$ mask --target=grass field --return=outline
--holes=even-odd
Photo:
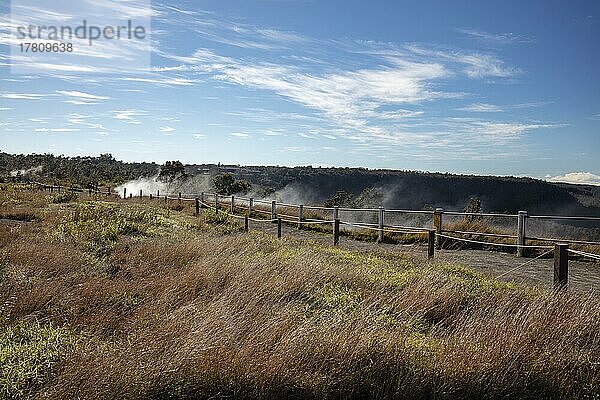
[[[0,187],[0,399],[48,398],[57,399],[349,398],[462,399],[497,398],[553,398],[600,399],[600,299],[591,295],[559,294],[516,284],[499,282],[456,264],[423,263],[406,257],[343,250],[314,242],[275,238],[259,232],[243,233],[239,226],[209,214],[196,219],[190,207],[180,210],[115,200],[59,198],[6,185]]]

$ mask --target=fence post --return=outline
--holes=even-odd
[[[277,237],[280,238],[282,237],[282,220],[281,218],[277,218]]]
[[[158,188],[157,193],[157,198],[160,198],[160,191]]]
[[[165,194],[164,199],[165,205],[169,204],[168,203],[168,199],[166,195]]]
[[[333,211],[333,220],[338,219],[339,217],[339,206],[334,206]]]
[[[201,192],[201,196],[200,199],[202,204],[201,205],[202,208],[206,207],[204,206],[205,202],[205,192]]]
[[[439,250],[442,248],[442,239],[440,235],[442,234],[442,226],[443,222],[442,218],[443,214],[443,208],[436,208],[434,212],[434,221],[435,233],[436,249]]]
[[[249,230],[249,218],[250,217],[246,216],[244,218],[244,228],[245,232],[248,232]]]
[[[273,220],[277,218],[276,207],[276,202],[274,199],[271,203],[271,220]]]
[[[143,196],[143,191],[144,190],[140,189],[140,193],[139,197],[142,198]]]
[[[526,228],[526,222],[528,214],[527,211],[518,211],[518,225],[517,230],[518,228],[517,237],[518,235],[517,244],[517,257],[525,257],[525,248],[522,246],[525,246]]]
[[[568,284],[568,244],[560,243],[556,243],[554,251],[554,290],[562,290],[567,288]]]
[[[231,213],[234,214],[235,212],[235,197],[233,194],[231,197]]]
[[[127,193],[127,189],[125,187],[123,190],[123,198],[126,198],[127,196],[126,197]]]
[[[302,204],[299,205],[298,222],[298,229],[302,229],[304,218],[304,205]]]
[[[436,232],[434,229],[430,229],[429,231],[428,229],[428,259],[430,259],[430,260],[434,258],[435,250],[435,240]]]
[[[254,202],[254,200],[253,198],[249,198],[248,212],[248,216],[251,216],[252,214]]]
[[[384,239],[384,209],[383,207],[379,207],[378,222],[378,230],[379,228],[378,237],[378,243],[383,243]]]
[[[149,199],[152,200],[153,200],[153,195],[151,192],[149,195]]]
[[[198,216],[200,212],[200,204],[198,196],[197,198],[196,196],[195,201],[196,216]]]
[[[129,197],[131,200],[132,196],[132,193],[129,193]]]
[[[340,222],[339,218],[335,218],[334,221],[333,229],[334,243],[333,243],[336,247],[339,243],[340,229]]]
[[[180,191],[178,194],[178,204],[181,205],[182,201],[182,195]]]

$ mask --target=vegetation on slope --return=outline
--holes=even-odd
[[[56,204],[43,196],[3,185],[0,191],[0,206],[5,213],[29,212],[40,217],[34,222],[0,221],[0,371],[0,398],[180,398],[423,398],[596,398],[600,397],[600,301],[597,297],[553,293],[497,281],[457,265],[431,264],[396,255],[349,251],[320,244],[277,239],[259,232],[242,233],[239,226],[209,215],[207,220],[193,217],[190,205],[180,211],[124,202],[84,201]]]
[[[104,154],[97,157],[68,157],[45,154],[14,155],[0,152],[0,179],[4,179],[12,173],[30,171],[27,177],[68,185],[73,184],[86,188],[91,185],[119,184],[142,177],[152,177],[159,174],[159,180],[170,182],[176,179],[185,180],[199,173],[227,179],[215,188],[224,194],[245,193],[252,187],[255,196],[268,196],[276,193],[288,203],[292,199],[308,204],[332,204],[361,207],[382,205],[388,208],[419,209],[432,209],[439,206],[448,209],[462,209],[474,195],[480,200],[482,210],[488,212],[514,212],[525,210],[534,213],[598,215],[600,200],[598,188],[591,186],[557,184],[529,178],[466,175],[394,170],[371,170],[364,168],[332,168],[255,166],[247,167],[214,165],[184,165],[178,161],[169,161],[160,167],[154,163],[127,163],[115,160],[111,154]]]
[[[51,154],[25,154],[13,155],[0,152],[0,176],[8,176],[16,171],[17,175],[25,175],[22,173],[28,170],[34,172],[27,176],[48,182],[59,182],[65,185],[77,185],[86,188],[90,185],[119,184],[144,176],[152,176],[158,173],[160,167],[154,163],[127,163],[115,160],[111,154],[103,154],[97,157],[75,157],[55,156]]]

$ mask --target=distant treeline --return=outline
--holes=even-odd
[[[254,166],[250,167],[220,166],[219,170],[231,172],[236,178],[248,180],[252,185],[279,191],[287,187],[297,191],[305,198],[309,196],[313,203],[321,203],[330,199],[340,192],[344,192],[359,199],[367,193],[388,208],[429,209],[436,207],[445,207],[449,209],[463,209],[473,197],[480,199],[484,212],[516,212],[520,210],[535,212],[567,214],[600,215],[600,187],[548,183],[542,180],[527,178],[463,175],[409,171],[387,170],[371,170],[364,168],[330,168]],[[214,165],[195,166],[199,170],[216,170]]]
[[[160,167],[155,163],[127,163],[115,160],[111,154],[103,154],[97,157],[75,157],[55,156],[51,154],[22,154],[14,155],[1,152],[0,157],[0,174],[5,177],[10,177],[12,172],[13,178],[17,178],[21,176],[29,176],[44,180],[46,182],[56,181],[65,184],[75,184],[84,187],[91,185],[118,184],[144,176],[151,176],[158,173]]]
[[[103,154],[97,157],[67,157],[48,154],[14,155],[0,152],[0,173],[6,180],[12,174],[14,179],[31,178],[85,186],[89,185],[118,184],[131,180],[168,173],[175,177],[201,174],[215,176],[229,173],[241,182],[247,182],[246,191],[250,188],[258,196],[274,193],[287,193],[288,199],[295,194],[305,203],[322,204],[333,199],[343,199],[352,203],[374,206],[383,205],[388,208],[429,209],[440,207],[451,209],[463,209],[474,197],[480,202],[482,210],[488,212],[514,212],[521,210],[537,213],[600,215],[600,187],[559,184],[529,178],[480,176],[391,170],[371,170],[364,168],[334,168],[255,166],[244,167],[218,164],[186,165],[184,169],[181,163],[174,161],[161,166],[155,163],[127,163],[115,160],[111,154]],[[175,165],[181,170],[171,171]],[[37,169],[28,173],[24,171]]]

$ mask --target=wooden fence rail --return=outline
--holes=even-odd
[[[313,205],[284,203],[273,200],[258,199],[203,192],[198,194],[180,193],[174,194],[164,194],[164,203],[174,199],[181,205],[184,201],[194,202],[196,215],[200,214],[202,208],[210,208],[244,220],[244,230],[249,230],[249,221],[277,223],[277,236],[282,237],[282,223],[295,224],[298,229],[311,225],[331,225],[334,246],[339,244],[342,225],[357,229],[371,230],[377,232],[377,243],[385,242],[385,232],[418,235],[422,235],[427,244],[427,255],[429,259],[434,258],[436,250],[441,250],[447,241],[452,241],[507,248],[516,248],[517,257],[525,257],[528,249],[540,249],[554,252],[555,262],[554,284],[557,289],[568,287],[568,265],[569,253],[599,261],[600,255],[569,249],[569,244],[600,246],[600,242],[560,238],[544,238],[527,235],[527,220],[564,220],[600,222],[600,217],[588,216],[531,215],[524,211],[520,211],[516,214],[488,213],[473,213],[445,210],[441,208],[430,210],[389,209],[383,207],[373,208],[358,208],[326,207]],[[514,235],[471,231],[451,230],[444,230],[444,216],[483,217],[501,218],[517,220],[517,230]],[[431,227],[403,226],[386,224],[386,216],[399,214],[432,216]],[[85,189],[32,182],[32,188],[37,187],[50,192],[70,191],[83,193],[109,195],[113,194],[111,187],[102,190],[97,187]],[[377,217],[377,223],[369,223],[346,221],[340,219],[340,212],[349,213],[374,213]],[[508,239],[515,240],[515,244],[487,242],[448,234]],[[306,218],[306,210],[320,212],[322,216],[330,213],[332,219],[316,218]],[[147,195],[140,189],[138,198],[160,199],[160,190],[155,197],[151,194]],[[122,199],[133,198],[133,194],[123,187]],[[527,245],[528,239],[549,244],[547,245]],[[251,218],[253,214],[263,215],[269,219],[259,219]],[[296,215],[291,215],[288,210],[297,209]],[[245,213],[243,217],[236,214],[239,209]],[[212,197],[212,204],[208,203]]]

